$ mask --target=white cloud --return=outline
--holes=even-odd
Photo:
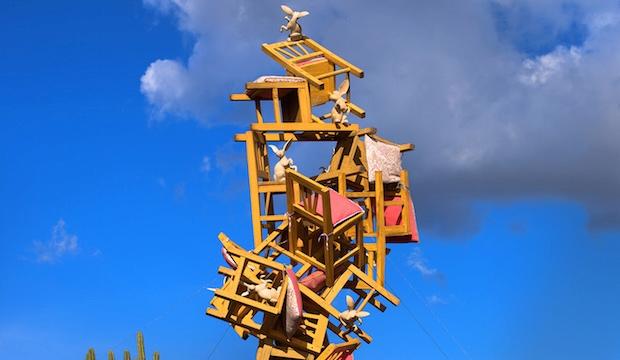
[[[65,228],[65,221],[61,219],[53,226],[50,240],[46,242],[34,241],[34,249],[36,257],[36,261],[40,263],[54,263],[64,256],[78,253],[78,237],[74,234],[69,234]]]
[[[618,4],[605,1],[574,1],[568,9],[564,3],[550,0],[490,1],[504,10],[499,20],[487,1],[464,1],[402,2],[393,5],[399,12],[387,11],[384,3],[343,1],[338,2],[316,1],[307,9],[313,14],[303,19],[303,32],[365,70],[365,79],[352,78],[351,91],[353,101],[367,110],[368,118],[360,121],[363,126],[376,126],[383,135],[396,141],[416,143],[416,151],[405,156],[403,164],[410,169],[420,225],[425,231],[462,236],[464,231],[476,231],[481,219],[471,209],[475,202],[538,197],[566,199],[581,203],[588,211],[591,228],[604,229],[620,226],[620,211],[616,205],[620,200],[620,171],[614,166],[620,153],[620,48],[620,24],[617,19]],[[205,124],[215,124],[217,119],[249,122],[249,108],[224,101],[228,94],[242,90],[245,82],[264,74],[282,72],[281,68],[261,52],[259,44],[284,39],[278,30],[282,17],[277,3],[236,0],[222,2],[151,0],[146,4],[165,14],[174,14],[182,31],[189,33],[197,40],[188,59],[157,60],[144,72],[142,89],[156,113],[195,118]],[[521,51],[513,41],[522,40],[538,45],[556,42],[548,53],[534,55]],[[559,38],[575,24],[587,27],[584,40],[574,45]],[[214,168],[225,169],[229,166],[231,154],[222,153],[213,157]],[[510,36],[504,36],[496,24],[504,22],[510,25]],[[296,154],[296,163],[304,164],[303,154]]]
[[[423,256],[422,252],[418,247],[408,256],[408,265],[417,271],[423,276],[429,278],[433,278],[439,280],[443,280],[443,274],[435,268],[429,266],[426,259]]]
[[[211,169],[211,162],[209,157],[208,156],[204,156],[202,160],[201,167],[201,171],[204,173],[208,173]]]
[[[150,64],[145,73],[141,78],[141,91],[147,98],[150,103],[155,105],[158,118],[167,113],[173,113],[177,115],[182,115],[186,112],[185,106],[188,92],[187,86],[188,80],[187,70],[179,62],[171,60],[157,60]]]
[[[569,66],[574,66],[578,65],[581,58],[581,49],[573,46],[568,49],[562,46],[558,46],[553,52],[539,56],[534,59],[526,59],[523,64],[523,69],[522,73],[519,77],[519,80],[526,85],[543,85],[554,75]]]
[[[426,300],[428,304],[433,305],[444,305],[448,303],[447,301],[438,295],[434,294],[432,295],[427,297]]]

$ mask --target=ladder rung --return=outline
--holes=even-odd
[[[296,63],[311,59],[318,57],[323,56],[323,52],[321,51],[317,51],[315,52],[314,52],[304,55],[297,56],[290,60],[292,60],[296,62]]]
[[[349,67],[345,67],[338,70],[337,70],[317,76],[318,79],[321,79],[329,77],[338,75],[343,73],[350,72],[350,68]]]

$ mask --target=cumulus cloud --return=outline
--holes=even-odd
[[[290,4],[294,7],[308,7],[312,15],[303,19],[304,32],[367,71],[365,79],[352,79],[352,99],[367,110],[368,118],[361,125],[377,126],[382,134],[397,141],[416,143],[416,152],[405,155],[405,165],[411,170],[413,190],[422,231],[462,236],[464,232],[476,232],[482,216],[471,208],[478,201],[502,201],[527,198],[558,198],[579,202],[588,210],[591,229],[617,229],[620,224],[620,170],[616,165],[620,150],[620,31],[618,3],[609,1],[576,1],[568,3],[553,1],[402,1],[391,3],[342,1]],[[227,94],[241,90],[245,81],[281,69],[261,52],[258,44],[283,39],[277,30],[282,20],[278,3],[243,0],[208,2],[193,0],[150,0],[147,7],[176,17],[180,30],[195,35],[196,43],[187,60],[159,59],[146,68],[141,89],[157,114],[196,118],[203,123],[215,124],[217,119],[238,120],[239,104],[232,108],[225,100]],[[302,163],[303,159],[298,155],[295,162]]]
[[[570,49],[560,46],[552,52],[539,56],[534,59],[526,59],[523,63],[523,71],[519,78],[521,82],[527,85],[544,85],[552,76],[561,71],[566,71],[571,69],[570,65],[577,66],[581,57],[581,50],[573,45]]]
[[[51,238],[46,242],[34,241],[35,260],[40,263],[47,263],[49,264],[57,262],[61,258],[66,255],[76,254],[78,251],[78,237],[74,234],[68,233],[65,228],[65,221],[61,218],[52,228]]]
[[[443,280],[444,276],[439,270],[428,265],[427,260],[423,256],[422,251],[417,247],[410,255],[408,258],[408,265],[414,269],[418,272],[424,277],[439,280]]]
[[[157,60],[151,63],[141,79],[141,90],[151,104],[156,104],[156,115],[159,119],[166,113],[173,113],[179,115],[187,114],[190,110],[191,104],[191,93],[189,90],[189,76],[186,68],[176,61],[170,60]]]

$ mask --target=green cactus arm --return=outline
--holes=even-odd
[[[87,353],[86,356],[86,360],[96,360],[95,357],[95,352],[94,348],[90,348]]]
[[[146,360],[146,357],[144,345],[144,339],[142,331],[138,331],[137,336],[137,348],[138,352],[137,357],[138,355],[138,360]]]

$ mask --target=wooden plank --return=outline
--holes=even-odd
[[[261,104],[260,100],[255,100],[255,113],[257,120],[258,123],[263,123],[264,120],[263,119],[262,113]]]
[[[322,74],[316,77],[319,79],[322,79],[327,78],[332,76],[336,76],[350,71],[350,68],[346,67],[334,71]]]
[[[287,219],[287,216],[285,215],[261,215],[260,218],[261,221],[272,221],[270,222],[277,221],[283,221]]]
[[[351,111],[351,113],[352,113],[360,118],[365,118],[366,116],[365,110],[353,103],[349,102],[348,104]]]
[[[386,256],[385,252],[386,242],[384,224],[385,226],[384,209],[384,197],[382,176],[382,172],[376,170],[375,175],[375,193],[376,215],[375,221],[376,223],[376,229],[377,237],[376,235],[377,250],[376,255],[377,277],[377,282],[382,286],[385,284],[385,268]]]
[[[316,51],[321,51],[325,54],[323,55],[332,62],[343,68],[348,67],[351,69],[351,73],[360,78],[364,78],[364,71],[358,67],[345,60],[339,56],[330,51],[321,45],[310,38],[306,38],[304,42],[307,45],[312,49]]]
[[[291,51],[295,54],[294,58],[297,59],[298,56],[302,56],[302,53],[295,49],[291,46],[289,45],[285,45],[286,48]]]
[[[248,101],[252,99],[246,94],[244,93],[233,93],[235,94],[231,94],[229,98],[230,98],[231,101]]]
[[[285,221],[275,230],[267,236],[263,242],[257,246],[251,251],[255,254],[258,254],[263,250],[273,241],[279,236],[286,230],[288,229],[288,221]]]
[[[355,266],[351,264],[348,269],[356,276],[362,281],[368,284],[380,294],[394,305],[398,305],[400,302],[400,300],[390,292],[382,286],[369,277]]]
[[[248,131],[245,136],[246,140],[246,151],[248,171],[248,175],[250,199],[254,245],[255,246],[259,245],[262,241],[262,233],[259,216],[260,216],[260,201],[258,189],[258,180],[256,162],[255,140],[252,132]]]
[[[311,290],[302,284],[299,284],[299,288],[303,296],[307,297],[309,299],[318,305],[330,315],[337,319],[339,318],[340,311],[333,307],[333,306]]]
[[[262,48],[264,52],[271,57],[277,62],[281,64],[287,70],[294,75],[306,78],[311,84],[317,87],[321,90],[325,87],[324,82],[318,79],[302,69],[298,66],[287,59],[282,55],[273,50],[272,45],[262,44]]]
[[[289,59],[297,57],[293,54],[292,54],[283,48],[275,48],[275,52],[276,51],[285,56],[288,56],[289,58]]]
[[[344,137],[351,136],[355,136],[355,131],[349,132],[345,132],[341,131],[337,132],[308,131],[297,133],[288,131],[277,133],[270,132],[261,134],[265,137],[266,142],[285,142],[289,140],[306,142],[325,141],[336,141]],[[236,142],[245,142],[246,140],[245,134],[237,134],[232,138]],[[284,124],[288,125],[289,123]]]
[[[296,64],[304,61],[312,59],[318,57],[323,56],[323,52],[321,51],[317,51],[310,53],[296,57],[294,60],[294,61]]]
[[[272,98],[274,110],[274,119],[275,123],[281,123],[282,121],[282,110],[280,104],[278,89],[279,88],[273,88],[272,91]]]
[[[306,82],[298,81],[299,82],[283,81],[277,82],[248,82],[245,86],[247,90],[254,90],[271,89],[275,88],[279,89],[296,88],[300,88],[306,86]],[[247,94],[251,97],[251,94]]]
[[[338,132],[349,133],[360,130],[358,124],[350,124],[347,126],[339,124],[325,123],[293,123],[284,123],[278,124],[272,123],[252,124],[251,129],[255,131],[280,131],[284,132],[289,131],[302,132],[300,131],[315,132]]]
[[[283,183],[270,182],[272,181],[268,182],[259,182],[258,185],[258,192],[261,193],[285,193],[286,191],[285,184]]]

